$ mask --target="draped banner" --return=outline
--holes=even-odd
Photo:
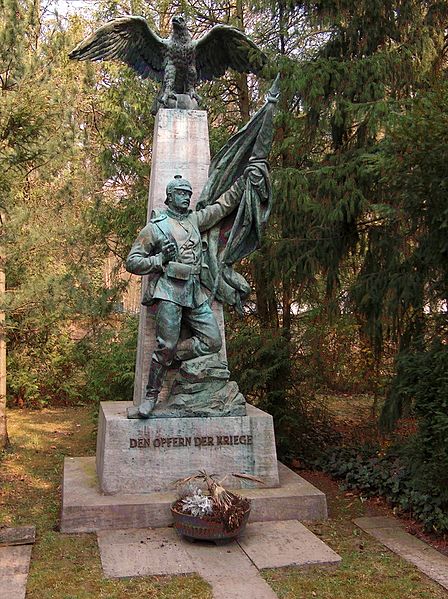
[[[272,192],[267,159],[272,146],[273,134],[273,116],[274,108],[279,96],[278,76],[268,94],[264,105],[241,130],[232,136],[212,160],[209,171],[209,177],[195,209],[200,209],[215,202],[243,176],[244,188],[237,209],[230,215],[204,234],[204,262],[207,268],[201,271],[201,281],[212,293],[212,297],[233,306],[241,313],[244,300],[250,292],[250,287],[242,275],[234,271],[233,264],[247,256],[260,247],[262,234],[270,213],[272,204]]]

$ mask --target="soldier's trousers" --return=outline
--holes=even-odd
[[[219,352],[222,346],[222,340],[218,324],[211,308],[207,301],[197,308],[186,308],[172,302],[164,300],[159,300],[156,316],[156,347],[152,357],[161,365],[169,367],[175,357],[186,360]],[[187,339],[179,342],[182,324],[187,325],[193,335]]]

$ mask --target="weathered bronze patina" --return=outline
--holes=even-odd
[[[222,342],[218,324],[211,308],[211,299],[216,298],[241,310],[242,304],[250,289],[244,278],[233,270],[233,264],[259,247],[262,231],[270,212],[272,196],[266,156],[272,144],[272,115],[278,92],[276,83],[270,91],[265,105],[240,132],[230,139],[211,164],[208,180],[195,211],[189,209],[192,192],[191,183],[178,174],[166,186],[166,210],[155,213],[135,241],[125,264],[130,273],[150,276],[142,304],[156,307],[156,345],[152,357],[144,401],[130,417],[148,418],[154,410],[167,370],[174,365],[180,368],[164,413],[158,416],[184,416],[245,415],[245,402],[235,383],[229,382],[228,366],[217,357]],[[181,340],[181,329],[190,330],[190,337]]]
[[[146,20],[138,16],[126,16],[111,21],[102,26],[79,44],[69,55],[71,59],[96,61],[113,59],[123,61],[132,68],[144,79],[149,77],[157,81],[163,81],[162,89],[153,108],[154,114],[160,105],[167,108],[196,109],[201,99],[194,89],[199,81],[211,80],[222,76],[229,67],[241,72],[258,73],[267,60],[261,51],[241,30],[225,25],[217,25],[198,40],[193,40],[187,28],[186,21],[183,16],[175,16],[172,20],[172,35],[167,39],[163,39],[150,29]]]
[[[129,272],[140,275],[149,275],[149,282],[142,302],[147,306],[157,302],[156,323],[156,344],[151,363],[145,401],[139,407],[139,415],[146,418],[153,410],[167,370],[175,359],[183,361],[220,352],[222,342],[219,327],[201,283],[201,270],[203,266],[201,234],[215,225],[234,210],[240,200],[244,184],[242,179],[238,179],[232,187],[214,204],[195,212],[189,209],[192,188],[188,181],[178,175],[167,184],[166,194],[167,210],[155,215],[140,233],[133,245],[127,259],[126,266]],[[191,337],[179,343],[182,323],[193,333]]]

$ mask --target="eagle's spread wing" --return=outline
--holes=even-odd
[[[226,25],[216,25],[212,30],[195,42],[196,52],[196,67],[199,80],[210,80],[222,76],[229,67],[240,72],[258,73],[267,61],[266,57],[262,52],[244,33],[237,29]]]
[[[135,16],[129,16],[112,20],[101,27],[84,40],[69,54],[69,58],[76,60],[89,60],[94,61],[115,59],[123,61],[131,67],[144,79],[150,77],[159,81],[163,80],[164,71],[163,64],[167,48],[167,41],[161,38],[152,31],[143,17]]]

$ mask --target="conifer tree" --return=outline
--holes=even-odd
[[[92,157],[96,152],[90,132],[94,125],[93,92],[95,88],[91,70],[81,75],[68,60],[67,53],[80,33],[79,20],[75,19],[70,30],[65,30],[60,21],[47,15],[33,2],[11,2],[2,5],[5,12],[0,39],[2,94],[0,113],[0,136],[1,152],[0,185],[6,224],[2,223],[2,241],[4,246],[7,290],[6,297],[9,372],[8,389],[17,402],[28,402],[39,405],[55,398],[62,401],[78,396],[83,384],[83,374],[78,368],[87,358],[75,338],[83,332],[94,331],[112,309],[115,290],[105,288],[102,275],[105,252],[95,237],[97,232],[87,217],[94,203],[98,170]]]
[[[0,92],[3,103],[3,108],[0,112],[0,140],[0,192],[2,199],[0,205],[0,310],[0,444],[0,450],[8,446],[8,439],[6,413],[6,341],[5,318],[5,295],[6,291],[5,276],[5,259],[4,230],[6,219],[6,209],[13,185],[13,177],[9,174],[4,161],[5,155],[12,151],[10,139],[13,135],[11,130],[14,125],[14,119],[7,104],[6,96],[11,90],[15,84],[15,78],[20,75],[23,69],[22,62],[23,58],[22,54],[23,24],[20,19],[19,3],[14,0],[6,0],[1,4],[0,37]]]
[[[402,347],[423,331],[415,328],[415,302],[421,314],[430,271],[423,270],[422,285],[411,287],[412,271],[404,278],[405,253],[415,241],[402,214],[393,179],[386,176],[385,163],[397,162],[386,143],[416,97],[429,89],[440,76],[443,67],[447,13],[445,3],[387,2],[329,2],[281,2],[274,5],[281,31],[291,31],[289,18],[304,16],[308,27],[320,35],[321,45],[304,53],[299,47],[275,57],[282,73],[282,104],[277,123],[279,130],[274,161],[275,220],[265,244],[254,263],[256,276],[263,274],[257,296],[258,312],[264,327],[284,327],[292,333],[295,347],[307,335],[321,343],[316,336],[324,318],[336,322],[348,313],[356,319],[358,343],[369,337],[376,355],[380,358],[385,339],[396,340]],[[280,49],[285,48],[289,36],[280,36]],[[403,301],[411,293],[417,293],[412,301]]]

